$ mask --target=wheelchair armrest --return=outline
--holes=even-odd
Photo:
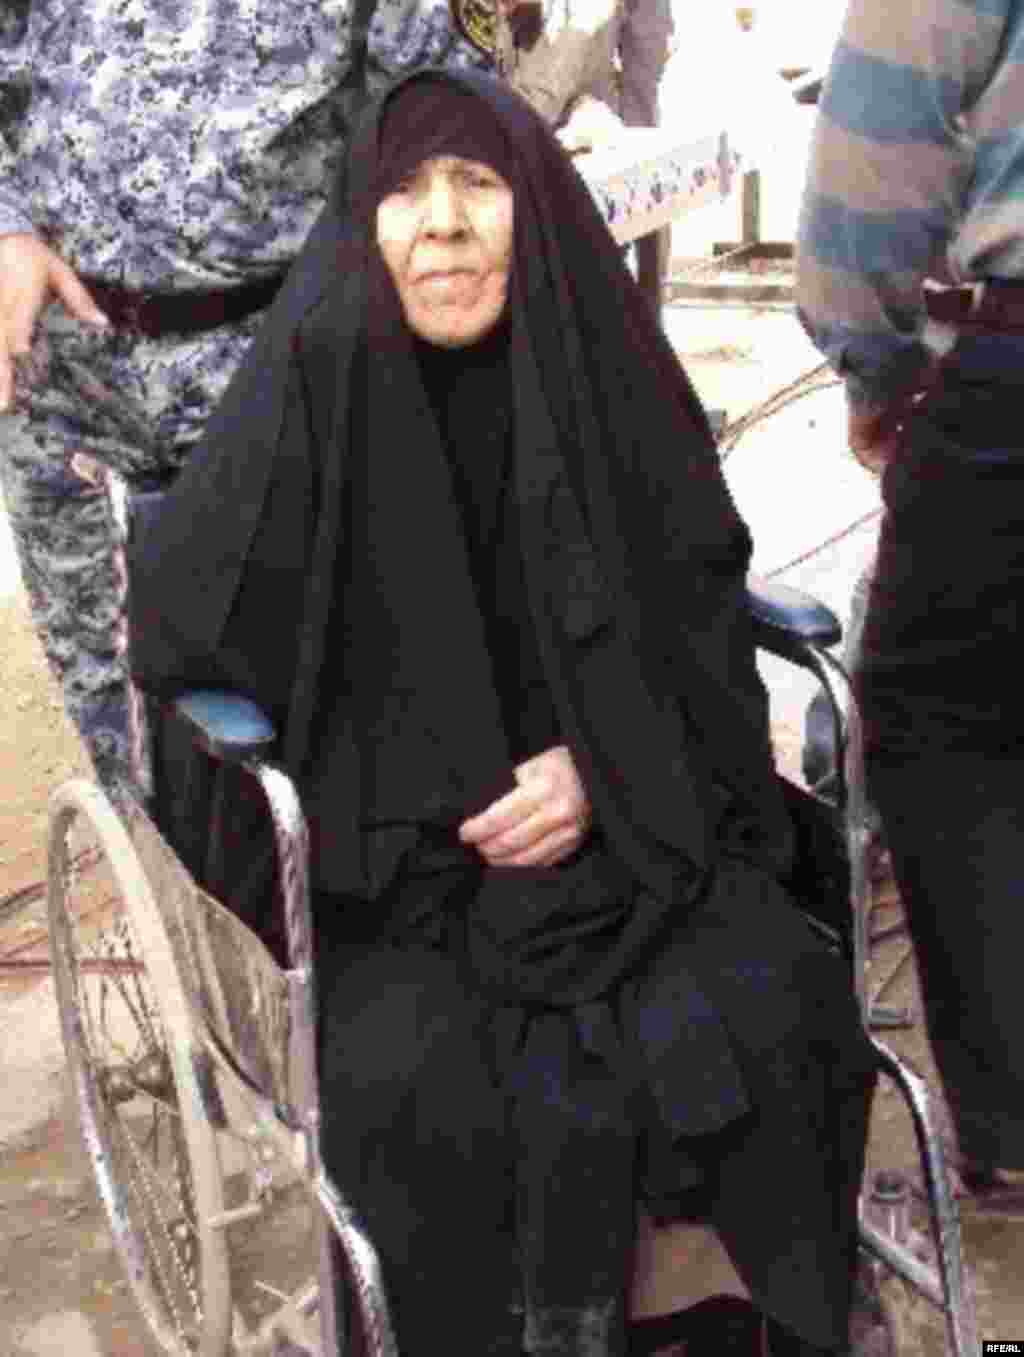
[[[841,625],[833,612],[814,597],[792,587],[752,574],[747,577],[748,604],[755,623],[756,641],[759,646],[788,658],[795,643],[808,645],[819,649],[835,645],[842,637]]]
[[[262,710],[252,701],[236,694],[214,690],[198,690],[183,694],[173,702],[173,713],[190,728],[194,741],[212,757],[220,761],[237,763],[268,752],[276,741],[277,732]]]

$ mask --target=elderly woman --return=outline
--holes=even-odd
[[[366,113],[330,205],[204,440],[137,548],[134,581],[137,677],[158,695],[190,682],[233,687],[260,701],[281,723],[283,762],[299,783],[312,827],[321,954],[323,1133],[328,1168],[358,1207],[381,1254],[402,1353],[623,1355],[628,1347],[627,1283],[640,1219],[709,1221],[768,1323],[770,1350],[844,1349],[872,1055],[861,1033],[845,965],[815,938],[787,892],[794,838],[774,770],[744,603],[750,539],[728,496],[703,411],[568,158],[535,112],[489,77],[417,74]],[[252,919],[265,904],[254,841],[239,827],[219,889]],[[160,814],[184,852],[200,796],[194,774],[187,793],[165,794]],[[173,731],[159,745],[164,785],[179,787]]]

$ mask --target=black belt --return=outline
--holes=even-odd
[[[968,331],[998,333],[1024,333],[1024,282],[1004,280],[985,280],[971,285],[940,289],[926,288],[924,293],[927,312],[931,319]]]
[[[283,280],[283,273],[224,290],[185,291],[174,293],[152,293],[123,289],[100,280],[84,277],[80,280],[116,329],[156,339],[169,335],[191,336],[236,323],[268,306],[277,294]]]

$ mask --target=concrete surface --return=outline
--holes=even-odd
[[[102,1357],[91,1328],[84,1316],[75,1310],[45,1317],[36,1324],[21,1337],[19,1357]]]

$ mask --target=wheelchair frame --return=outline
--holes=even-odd
[[[863,1025],[876,1052],[880,1071],[891,1079],[900,1092],[910,1114],[924,1175],[934,1244],[938,1257],[937,1269],[924,1264],[910,1249],[871,1220],[862,1191],[859,1215],[860,1246],[945,1313],[949,1344],[956,1357],[980,1350],[962,1253],[959,1214],[950,1183],[940,1132],[926,1081],[870,1033],[873,1026],[895,1026],[887,1010],[878,1010],[869,991],[871,885],[867,868],[871,829],[865,781],[861,722],[847,672],[828,650],[842,639],[838,621],[826,607],[801,591],[752,575],[747,584],[757,646],[813,673],[827,698],[833,726],[834,748],[842,753],[836,767],[836,808],[844,826],[849,865],[855,990]],[[876,1194],[881,1201],[895,1197],[896,1183],[881,1183]],[[845,720],[837,693],[839,682],[846,688],[849,698]]]
[[[134,792],[124,788],[114,807],[99,788],[79,779],[58,788],[52,799],[49,838],[49,904],[51,947],[62,1030],[85,1139],[126,1276],[155,1339],[168,1354],[259,1354],[281,1335],[323,1356],[350,1351],[335,1304],[335,1267],[340,1260],[350,1280],[361,1337],[352,1336],[359,1357],[398,1357],[377,1254],[351,1206],[326,1174],[320,1150],[315,1037],[316,998],[305,822],[294,786],[267,758],[276,735],[262,713],[244,698],[211,692],[187,694],[174,707],[196,741],[219,765],[238,764],[260,784],[274,826],[289,964],[282,972],[254,934],[198,888],[152,825]],[[860,1247],[943,1311],[954,1357],[976,1357],[978,1345],[964,1272],[957,1211],[925,1082],[872,1037],[881,1070],[895,1082],[910,1110],[925,1176],[937,1266],[927,1264],[871,1218],[861,1194]],[[855,711],[845,731],[832,680],[846,677],[827,649],[839,639],[839,622],[807,594],[750,577],[749,592],[757,645],[814,672],[828,693],[839,747],[847,746],[842,788],[851,869],[856,984],[862,1019],[867,1019],[867,837]],[[227,1231],[261,1216],[277,1173],[299,1180],[313,1207],[318,1276],[288,1293],[275,1292],[280,1307],[251,1329],[232,1303]],[[121,906],[112,930],[134,935],[143,959],[100,949],[76,955],[77,918],[68,897],[81,867],[68,844],[78,821],[99,842],[86,851],[107,859]],[[154,1166],[139,1175],[142,1186],[120,1182],[113,1164],[124,1147],[134,1165],[142,1148],[117,1111],[141,1103],[153,1116],[167,1111],[168,1138],[187,1162],[174,1161],[171,1188],[159,1186]],[[153,1038],[141,1055],[110,1039],[120,1064],[104,1063],[89,1045],[99,1023],[83,1001],[84,981],[97,973],[99,992],[145,1021]],[[109,496],[117,535],[122,614],[128,591],[124,554],[130,524],[127,491],[109,471],[96,468]],[[227,1205],[220,1137],[242,1142],[249,1157],[245,1201]],[[151,792],[142,697],[132,689],[130,707],[133,759],[143,799]],[[255,982],[251,992],[221,981],[224,959]],[[177,1313],[184,1296],[193,1307],[189,1323]],[[264,1082],[252,1076],[261,1060],[270,1073]],[[143,976],[157,991],[144,999]],[[127,652],[126,623],[119,632],[122,651]],[[272,1049],[283,1030],[285,1050]]]

